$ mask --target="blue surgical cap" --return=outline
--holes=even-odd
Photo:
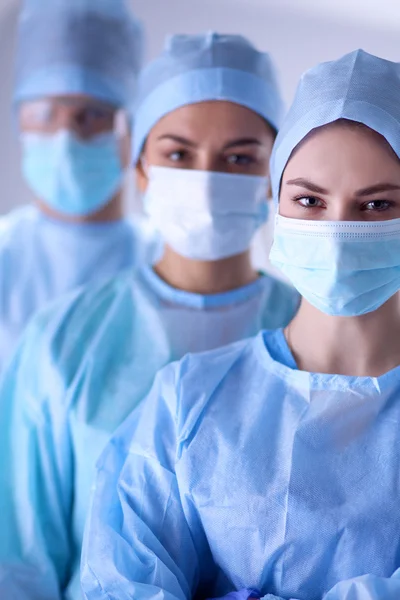
[[[335,61],[323,63],[305,73],[300,80],[294,101],[285,119],[277,137],[271,159],[271,175],[274,199],[277,204],[279,200],[279,192],[282,175],[292,152],[301,141],[314,129],[341,119],[345,119],[361,123],[382,135],[400,158],[400,64],[379,58],[358,49]]]
[[[139,88],[135,114],[135,122],[133,140],[133,159],[136,164],[149,132],[162,117],[183,106],[211,100],[220,100],[229,101],[247,107],[265,118],[275,129],[279,128],[283,110],[283,106],[273,66],[269,55],[256,50],[250,42],[238,35],[221,35],[213,33],[198,35],[176,35],[168,38],[164,52],[143,71],[139,79]]]
[[[136,21],[124,0],[26,0],[19,21],[14,102],[19,102],[45,96],[72,94],[82,94],[91,96],[117,106],[128,106],[133,100],[138,72],[141,68],[143,49],[143,32],[140,24]]]

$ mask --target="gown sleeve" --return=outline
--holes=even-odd
[[[389,578],[378,577],[372,574],[367,574],[362,576],[339,582],[324,596],[323,600],[398,600],[400,597],[400,568]]]
[[[340,582],[325,595],[322,600],[398,600],[400,597],[400,568],[389,578],[377,577],[369,574]],[[259,598],[262,600],[283,600],[282,598],[271,594],[262,595],[262,594],[257,595],[257,590],[245,589],[228,594],[218,600],[248,600],[251,598]],[[294,597],[289,600],[296,600]]]
[[[69,516],[71,512],[73,479],[71,447],[67,422],[62,404],[54,411],[54,403],[49,402],[50,396],[63,385],[56,377],[51,354],[46,348],[43,319],[37,318],[27,330],[15,355],[4,374],[0,389],[0,597],[10,600],[61,600],[63,586],[68,578],[71,558],[70,527]]]
[[[175,389],[176,365],[172,364],[159,373],[149,395],[117,432],[98,461],[97,477],[86,527],[81,568],[82,586],[86,600],[129,600],[139,598],[143,600],[190,600],[199,582],[200,563],[207,553],[207,545],[200,527],[189,523],[185,511],[184,490],[179,489],[176,472],[176,465],[179,449],[177,418],[177,401]]]

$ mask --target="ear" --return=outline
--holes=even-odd
[[[270,171],[269,168],[267,174],[268,180],[267,197],[268,200],[272,198],[272,193],[273,195],[272,188],[272,184],[270,175]]]
[[[142,161],[140,158],[137,163],[135,168],[136,176],[136,184],[138,189],[141,193],[145,193],[147,189],[148,185],[148,177],[144,170]]]
[[[267,198],[268,200],[271,199],[273,194],[272,189],[272,185],[270,179],[269,180],[267,192]]]

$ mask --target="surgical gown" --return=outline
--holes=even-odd
[[[0,598],[24,600],[80,600],[79,563],[83,532],[96,460],[114,431],[149,391],[157,371],[174,358],[180,358],[190,350],[203,350],[254,334],[267,323],[286,324],[297,310],[299,299],[296,291],[265,275],[240,290],[209,296],[203,296],[175,290],[159,279],[150,268],[142,268],[135,274],[122,274],[106,283],[76,293],[42,313],[30,325],[4,378],[0,395],[0,577]],[[164,432],[148,429],[149,435],[164,438]]]
[[[24,328],[34,313],[50,301],[84,284],[114,275],[120,271],[151,261],[157,250],[157,239],[145,222],[125,220],[102,224],[67,224],[46,217],[35,208],[31,207],[19,209],[0,219],[0,283],[1,289],[0,312],[0,372],[3,370]]]
[[[82,564],[82,582],[86,600],[180,599],[220,597],[232,591],[252,587],[271,600],[398,600],[400,596],[400,435],[400,367],[380,377],[367,378],[314,374],[298,371],[282,332],[262,332],[258,336],[209,353],[187,356],[180,362],[169,365],[158,375],[150,395],[115,434],[98,463],[97,479],[86,531]]]

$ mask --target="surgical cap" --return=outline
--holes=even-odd
[[[16,103],[44,96],[71,94],[85,94],[117,106],[125,106],[132,102],[138,72],[141,66],[143,49],[143,33],[140,25],[133,16],[124,0],[25,0],[19,23],[17,48],[16,77],[14,99]]]
[[[323,63],[308,71],[301,78],[294,101],[286,117],[277,137],[271,159],[271,173],[274,201],[279,202],[279,192],[282,175],[292,152],[301,141],[314,129],[341,119],[345,119],[364,124],[384,137],[400,158],[400,64],[379,58],[358,49],[335,61]]]
[[[199,35],[176,35],[168,38],[164,52],[143,71],[139,79],[139,88],[135,119],[133,146],[133,159],[136,164],[149,132],[162,117],[183,106],[206,101],[219,100],[229,101],[249,108],[263,117],[277,130],[284,110],[272,62],[268,54],[257,51],[249,41],[239,35],[221,35],[213,33]]]

